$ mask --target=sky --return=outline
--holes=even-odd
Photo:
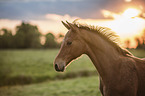
[[[71,16],[78,16],[78,17],[86,19],[86,18],[97,19],[102,19],[104,18],[102,14],[101,15],[101,10],[104,9],[109,10],[115,12],[119,12],[123,10],[126,6],[136,5],[140,5],[144,6],[145,0],[135,0],[133,1],[137,3],[128,3],[124,1],[126,0],[0,0],[0,19],[15,19],[22,20],[41,19],[46,19],[45,16],[47,14],[56,14],[63,15],[68,14]]]
[[[71,16],[77,16],[83,18],[95,18],[93,19],[100,18],[98,19],[103,18],[103,15],[99,13],[101,9],[109,9],[114,10],[117,8],[112,8],[110,3],[117,4],[122,3],[122,0],[1,0],[0,3],[0,13],[1,11],[0,18],[18,19],[23,20],[40,19],[45,19],[45,14],[56,14],[63,15],[68,14]]]
[[[61,20],[67,20],[71,22],[76,19],[78,18],[84,23],[90,24],[93,25],[105,26],[110,28],[123,38],[131,37],[140,33],[136,33],[140,31],[142,31],[145,25],[145,10],[144,6],[145,4],[145,0],[0,0],[0,29],[3,28],[7,28],[13,30],[14,33],[15,31],[15,27],[21,23],[22,21],[32,23],[30,24],[37,25],[42,34],[45,34],[49,32],[52,32],[56,34],[63,33],[65,34],[67,31],[61,23]],[[131,8],[136,9],[140,11],[135,15],[131,17],[129,14],[132,14],[130,9],[130,12],[126,16],[121,14],[123,14],[128,8]]]

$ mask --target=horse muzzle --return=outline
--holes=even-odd
[[[57,58],[54,63],[55,70],[59,72],[63,72],[65,69],[65,65],[66,65],[65,61],[59,58]]]
[[[55,64],[55,70],[59,72],[63,72],[65,70],[65,66],[61,66],[61,67],[57,65],[59,64]]]

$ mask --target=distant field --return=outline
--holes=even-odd
[[[47,81],[42,83],[36,84],[27,85],[23,86],[6,87],[1,88],[0,91],[0,96],[101,96],[98,88],[99,86],[99,82],[97,76],[95,77],[84,77],[72,79],[64,80],[50,81],[52,82]]]
[[[140,50],[130,49],[129,51],[135,56],[141,58],[145,58],[145,50]]]
[[[0,84],[2,85],[4,84],[5,86],[1,87],[0,90],[0,96],[100,96],[99,90],[98,89],[99,83],[97,77],[99,76],[92,76],[93,73],[93,75],[97,75],[97,74],[96,70],[91,62],[87,56],[83,56],[75,61],[68,67],[64,73],[59,73],[54,70],[53,66],[53,62],[59,50],[55,49],[50,49],[52,50],[0,50],[0,79]],[[140,57],[145,57],[145,50],[130,50],[135,56]],[[30,85],[20,85],[18,84],[32,84]],[[91,74],[91,77],[81,77],[84,76],[90,76]],[[7,86],[6,85],[12,85],[14,86]],[[70,78],[66,80],[64,80],[66,78]],[[75,79],[71,78],[75,77]]]
[[[70,77],[74,77],[69,75],[75,75],[79,73],[86,75],[88,74],[86,73],[81,73],[84,72],[94,72],[95,70],[94,66],[93,65],[87,56],[82,56],[81,59],[79,59],[75,61],[68,67],[64,73],[57,73],[53,67],[53,63],[58,51],[57,49],[52,49],[50,50],[3,50],[0,51],[0,65],[1,65],[0,69],[1,69],[0,71],[2,75],[6,75],[8,79],[10,78],[12,78],[8,81],[9,80],[5,80],[3,81],[11,83],[13,86],[13,83],[22,83],[20,84],[27,83],[31,83],[40,82],[49,79],[56,79],[56,77],[60,77],[58,78],[64,77],[64,79],[66,75]],[[0,84],[2,83],[1,81]]]

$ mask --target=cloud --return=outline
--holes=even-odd
[[[14,20],[4,19],[0,19],[0,26],[1,24],[0,29],[4,28],[8,28],[8,29],[12,30],[13,34],[15,34],[15,28],[16,26],[21,24],[21,21],[19,20]]]
[[[73,2],[77,2],[84,1],[86,0],[59,0],[62,1]]]
[[[46,1],[51,2],[49,1],[53,2],[58,0],[0,0],[0,2],[35,2]]]
[[[59,2],[57,1],[62,2],[74,2],[85,1],[83,0],[0,0],[0,2]]]
[[[0,18],[11,19],[29,20],[34,18],[37,19],[45,14],[50,13],[61,14],[59,15],[70,14],[72,16],[77,16],[83,18],[103,18],[100,11],[103,8],[108,9],[108,7],[107,6],[111,4],[112,0],[109,2],[106,0],[1,0],[0,3]],[[117,1],[112,1],[115,2]]]
[[[61,24],[61,21],[66,21],[72,22],[76,19],[79,19],[78,23],[79,22],[84,24],[93,25],[97,26],[96,25],[108,27],[112,29],[116,32],[118,32],[117,34],[121,36],[122,37],[126,37],[134,35],[139,31],[141,32],[143,29],[145,25],[145,19],[137,18],[127,19],[88,19],[84,19],[74,16],[69,15],[67,14],[63,15],[55,14],[48,14],[44,15],[45,19],[41,20],[42,19],[36,20],[35,19],[27,21],[34,25],[37,25],[39,29],[42,34],[45,34],[49,32],[52,32],[56,34],[61,33],[59,32],[63,33],[67,32],[66,28]],[[21,24],[22,21],[20,20],[1,19],[0,20],[0,29],[3,28],[8,28],[14,30],[16,26]],[[139,25],[141,26],[138,26]],[[132,27],[133,26],[135,27]]]
[[[47,18],[43,20],[34,20],[36,19],[32,20],[31,20],[26,21],[33,25],[37,25],[38,28],[42,34],[45,34],[49,32],[53,32],[55,34],[61,33],[66,34],[64,33],[68,31],[67,30],[61,23],[62,19],[64,21],[69,20],[67,21],[72,22],[76,19],[80,17],[71,16],[67,14],[63,15],[53,14],[47,14],[43,17]],[[15,31],[16,26],[20,25],[22,21],[20,20],[3,19],[2,19],[0,19],[0,29],[5,28],[7,28],[13,31],[14,33]]]
[[[72,16],[71,16],[67,14],[63,15],[53,14],[46,14],[45,17],[47,19],[43,20],[30,20],[30,23],[34,25],[37,25],[42,33],[43,34],[45,34],[49,32],[52,32],[56,34],[61,33],[65,34],[67,31],[67,30],[61,23],[61,21],[66,21],[66,20],[70,22],[73,22],[74,20],[79,18],[80,17]]]
[[[45,15],[46,19],[57,21],[64,20],[68,20],[72,21],[79,18],[80,17],[73,16],[75,17],[71,17],[71,16],[67,14],[63,15],[53,14],[47,14]]]
[[[3,19],[15,19],[24,20],[39,19],[45,19],[40,17],[44,15],[44,14],[51,13],[63,15],[65,14],[69,14],[72,16],[77,16],[83,18],[102,19],[104,19],[103,14],[102,16],[101,11],[102,9],[109,10],[115,12],[121,12],[125,8],[128,6],[138,6],[138,7],[142,6],[142,9],[144,5],[145,7],[145,0],[132,0],[132,2],[128,3],[123,0],[0,0],[0,18]]]
[[[120,40],[124,40],[129,37],[129,38],[133,40],[132,36],[137,35],[138,35],[142,32],[145,25],[145,19],[137,18],[132,19],[134,20],[129,19],[128,22],[124,21],[125,20],[115,19],[84,19],[80,18],[78,22],[85,24],[97,26],[97,25],[106,27],[110,28],[115,32],[123,39]],[[29,20],[29,23],[33,25],[36,25],[41,33],[44,35],[50,32],[54,33],[56,35],[60,33],[64,34],[69,31],[62,25],[61,20],[65,21],[66,20],[70,22],[71,22],[78,18],[79,17],[72,16],[67,14],[63,15],[53,14],[47,14],[43,16],[47,19],[39,20]],[[1,19],[0,20],[0,29],[3,28],[7,28],[15,32],[15,27],[21,24],[22,21],[20,20]],[[135,43],[130,46],[134,47],[136,46]]]

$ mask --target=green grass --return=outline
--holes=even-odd
[[[8,80],[10,79],[12,81],[16,79],[20,81],[28,81],[28,82],[27,85],[4,86],[0,88],[0,96],[100,96],[100,93],[98,88],[99,84],[99,82],[97,78],[97,76],[85,77],[81,77],[80,75],[76,76],[79,78],[71,79],[67,79],[63,80],[62,78],[61,80],[58,78],[68,76],[69,78],[69,75],[73,77],[74,73],[77,74],[83,74],[87,75],[88,73],[86,72],[96,72],[96,70],[91,62],[87,56],[83,56],[76,60],[71,63],[64,73],[59,73],[54,70],[53,66],[53,62],[59,50],[55,49],[50,49],[52,50],[1,50],[0,53],[0,75],[6,75]],[[141,58],[145,57],[145,50],[130,50],[134,55]],[[2,83],[1,80],[0,78],[0,83]],[[40,81],[39,83],[36,81]],[[30,83],[30,85],[28,85],[28,83]],[[10,81],[5,80],[8,82]],[[54,79],[57,78],[59,79]]]
[[[42,75],[43,73],[43,76],[49,76],[47,75],[51,76],[52,72],[53,71],[54,71],[52,67],[53,67],[53,62],[54,58],[58,51],[59,50],[3,50],[5,51],[0,51],[0,59],[3,61],[1,62],[3,66],[7,66],[8,70],[10,70],[11,71],[9,75],[10,76],[15,76],[19,75],[23,76],[27,75],[26,76],[38,77]]]
[[[54,81],[49,82],[49,81],[38,84],[34,84],[22,86],[6,87],[0,88],[0,96],[101,96],[98,88],[99,87],[99,83],[97,82],[99,82],[97,76],[95,77],[85,77],[73,79]]]
[[[57,49],[51,49],[47,50],[0,50],[0,75],[6,75],[7,77],[7,79],[14,78],[10,80],[13,83],[17,78],[17,81],[21,81],[22,79],[28,81],[25,83],[31,83],[40,82],[49,79],[54,80],[52,79],[56,79],[56,77],[63,77],[65,78],[66,76],[80,74],[87,75],[88,73],[86,72],[92,72],[91,74],[97,70],[95,68],[89,59],[86,55],[81,56],[80,58],[72,62],[69,66],[64,73],[58,73],[54,70],[53,65],[54,60],[59,50]],[[130,50],[135,56],[140,57],[145,57],[145,50]],[[4,80],[7,82],[9,82],[9,80]],[[1,81],[0,83],[2,83]]]
[[[66,70],[64,73],[57,73],[53,67],[53,63],[58,51],[57,49],[50,49],[48,50],[1,50],[0,52],[0,56],[1,74],[6,75],[9,80],[5,80],[5,82],[11,82],[11,84],[15,82],[15,81],[18,83],[25,83],[25,82],[18,82],[23,80],[22,79],[28,83],[33,83],[49,79],[54,79],[57,77],[64,77],[67,75],[74,73],[76,74],[81,72],[83,71],[87,72],[88,71],[95,71],[95,69],[93,65],[87,56],[83,56],[79,59],[73,62],[72,63]],[[11,78],[13,79],[10,79]]]
[[[130,49],[129,51],[135,56],[141,58],[145,58],[145,50],[141,49],[140,50]]]

